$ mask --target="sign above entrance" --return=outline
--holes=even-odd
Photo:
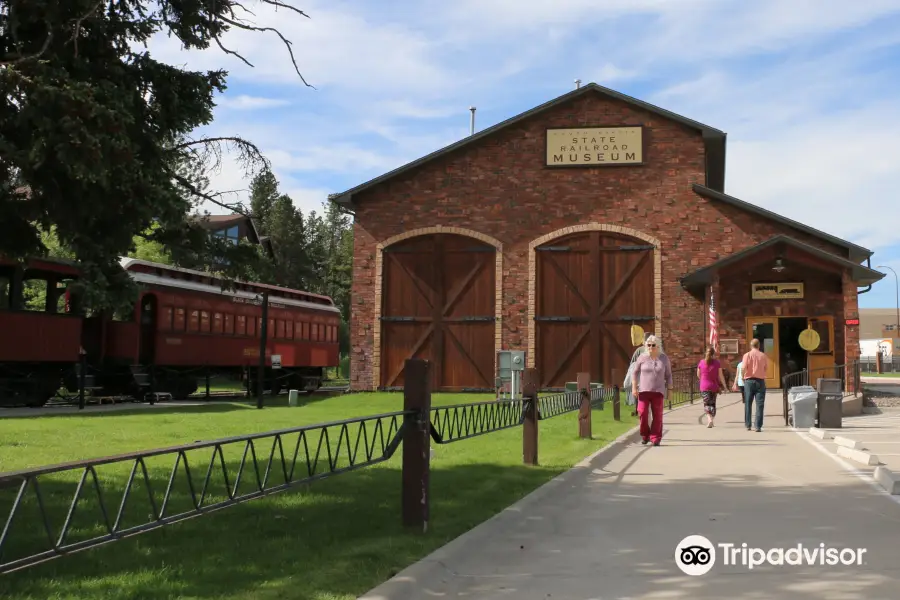
[[[644,164],[643,149],[643,126],[631,126],[629,127],[588,127],[547,130],[546,165],[550,167],[583,166],[606,166],[639,165]]]
[[[753,283],[751,286],[751,297],[755,300],[803,299],[804,295],[804,283]]]

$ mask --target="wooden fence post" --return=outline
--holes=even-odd
[[[615,421],[621,421],[620,392],[618,373],[616,369],[611,369],[611,380],[613,383],[614,390],[613,405],[613,417]]]
[[[576,378],[577,384],[577,388],[581,395],[581,401],[578,420],[579,428],[579,438],[592,439],[592,423],[591,414],[592,410],[591,403],[590,373],[584,372],[578,372]]]
[[[430,421],[431,399],[430,362],[420,359],[407,359],[404,365],[404,411],[413,411],[404,417],[402,448],[402,516],[403,526],[420,528],[424,534],[427,530],[429,517],[430,459]]]
[[[538,376],[536,368],[529,368],[524,371],[523,390],[524,402],[523,409],[524,413],[523,436],[523,464],[537,466],[538,462]]]

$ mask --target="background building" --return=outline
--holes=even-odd
[[[819,367],[841,364],[859,355],[857,320],[857,289],[884,277],[866,265],[872,252],[724,193],[726,135],[721,131],[592,83],[331,198],[355,213],[351,335],[351,386],[355,389],[402,388],[404,360],[413,356],[432,360],[435,390],[493,389],[496,352],[502,349],[527,349],[528,365],[538,367],[542,388],[559,387],[585,370],[596,380],[621,382],[633,351],[629,328],[634,324],[663,336],[666,351],[677,367],[694,367],[709,339],[710,309],[714,306],[719,342],[728,363],[736,363],[751,337],[759,337],[772,358],[769,386],[778,387],[779,377],[795,363]],[[796,342],[800,332],[809,327],[820,333],[820,347],[807,355]]]

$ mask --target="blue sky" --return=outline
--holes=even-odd
[[[226,68],[230,74],[228,91],[220,98],[210,135],[240,135],[257,143],[271,160],[282,187],[305,213],[320,209],[328,193],[340,192],[468,135],[470,105],[477,106],[476,129],[484,128],[573,89],[573,81],[596,82],[728,132],[727,193],[875,250],[874,265],[886,264],[900,270],[900,0],[545,0],[379,0],[290,0],[311,18],[259,5],[252,6],[255,24],[277,26],[292,42],[301,72],[316,89],[306,88],[294,72],[285,49],[275,35],[235,32],[226,36],[225,45],[242,52],[256,67],[251,68],[217,49],[185,54],[174,41],[160,36],[149,47],[158,58],[193,68]],[[859,300],[862,307],[894,307],[894,280],[892,273]],[[246,190],[247,180],[230,158],[212,180],[219,190]]]

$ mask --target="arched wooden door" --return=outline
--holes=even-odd
[[[403,387],[403,367],[407,358],[423,358],[432,362],[432,389],[450,391],[494,389],[495,331],[495,248],[476,239],[450,234],[433,234],[411,238],[385,248],[383,252],[382,284],[380,389],[398,389]]]
[[[581,371],[590,372],[592,380],[612,385],[621,381],[612,381],[613,370],[619,380],[625,376],[634,348],[631,343],[630,328],[633,323],[649,331],[654,331],[655,315],[653,245],[627,237],[601,231],[577,233],[553,240],[536,248],[535,364],[538,368],[541,388],[561,388],[568,382],[576,380],[576,374]]]

